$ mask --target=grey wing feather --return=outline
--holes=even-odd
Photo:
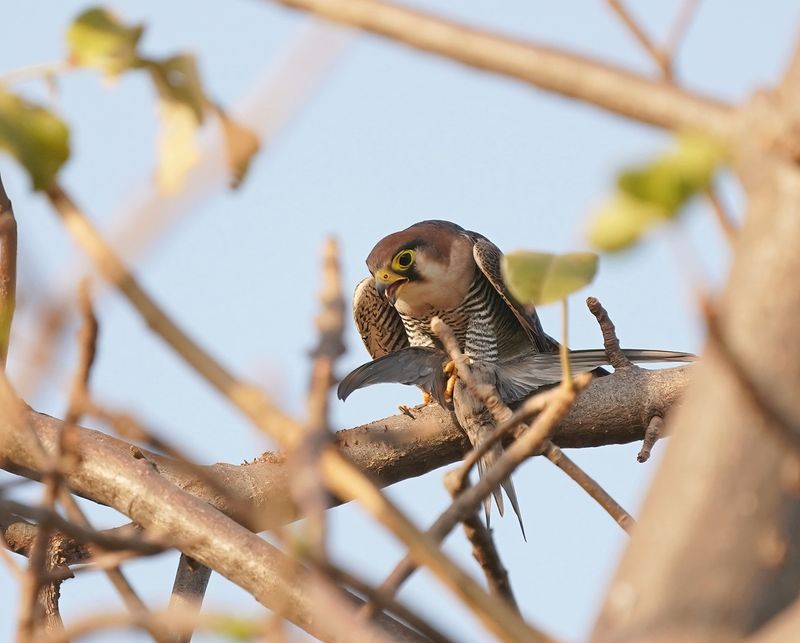
[[[344,400],[355,390],[379,383],[397,383],[420,386],[434,397],[440,405],[445,406],[444,394],[447,380],[443,370],[446,355],[438,349],[427,347],[406,347],[378,358],[358,367],[342,379],[337,390],[338,399]]]
[[[472,233],[475,243],[473,249],[473,255],[477,265],[481,271],[501,297],[520,324],[536,349],[541,352],[550,352],[557,351],[559,344],[544,332],[542,326],[535,309],[526,310],[512,295],[503,281],[501,268],[502,254],[499,248],[487,239],[476,233]]]
[[[560,382],[562,378],[560,356],[556,353],[536,353],[503,362],[496,363],[496,384],[501,397],[505,401],[510,403],[522,399],[539,387]],[[688,362],[696,360],[696,356],[686,352],[644,349],[623,349],[623,353],[633,362]],[[600,366],[610,364],[604,349],[570,350],[570,369],[573,374],[590,371]]]
[[[371,357],[377,358],[410,345],[401,318],[389,301],[379,295],[377,291],[372,277],[367,277],[360,282],[355,289],[353,301],[353,314],[356,326],[363,342]]]

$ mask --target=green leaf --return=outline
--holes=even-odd
[[[230,616],[226,616],[214,621],[213,629],[218,633],[224,635],[234,640],[243,641],[247,641],[252,640],[263,634],[263,623],[252,619],[241,618]]]
[[[597,255],[589,252],[571,253],[562,255],[525,251],[519,251],[503,256],[503,277],[509,289],[516,299],[524,304],[541,305],[564,299],[570,294],[590,283],[596,274],[598,259]]]
[[[166,101],[177,102],[189,108],[192,112],[198,124],[202,123],[208,101],[204,92],[194,56],[187,54],[180,54],[162,61],[149,60],[144,63],[149,71],[161,98]]]
[[[683,205],[692,197],[710,186],[715,172],[726,157],[726,149],[713,139],[696,136],[684,136],[679,139],[677,147],[654,161],[643,166],[622,172],[618,178],[618,188],[622,193],[634,198],[662,208],[668,216],[676,216]]]
[[[589,242],[600,251],[614,252],[622,250],[632,245],[653,226],[670,219],[670,213],[660,206],[621,193],[616,195],[600,208],[590,224],[589,235]]]
[[[65,123],[50,111],[7,91],[0,87],[0,148],[12,155],[27,170],[35,190],[41,190],[49,187],[57,173],[69,156],[69,131]]]
[[[136,48],[143,32],[143,26],[137,25],[130,27],[123,24],[112,13],[101,7],[94,7],[80,14],[69,27],[66,38],[71,62],[79,66],[97,68],[112,77],[127,69],[139,67],[142,62]]]

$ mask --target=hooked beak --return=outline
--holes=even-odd
[[[393,272],[388,270],[382,269],[375,272],[375,283],[377,291],[380,296],[385,296],[393,305],[396,301],[398,288],[408,282],[408,278],[400,276]]]

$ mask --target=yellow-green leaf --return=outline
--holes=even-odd
[[[684,204],[693,196],[709,187],[715,172],[726,157],[726,149],[713,139],[697,136],[684,136],[679,139],[676,147],[652,162],[623,172],[618,176],[618,186],[620,191],[634,198],[662,208],[668,216],[676,216]]]
[[[69,130],[63,121],[52,112],[4,90],[0,86],[0,148],[12,155],[25,169],[31,178],[34,189],[39,190],[47,188],[52,182],[57,173],[69,156]]]
[[[222,125],[226,146],[226,154],[228,165],[231,175],[231,188],[235,189],[239,187],[243,181],[249,168],[250,162],[260,148],[260,140],[253,131],[230,118],[218,105],[214,107]]]
[[[656,224],[666,221],[669,217],[669,212],[661,207],[638,199],[623,193],[618,193],[600,208],[590,224],[589,235],[589,242],[599,250],[610,252],[620,251],[632,245],[646,232]]]
[[[149,60],[145,64],[151,75],[161,98],[168,101],[181,103],[191,110],[197,124],[202,123],[207,101],[199,74],[194,56],[187,54],[180,54],[162,61]]]
[[[503,277],[509,289],[516,299],[524,304],[534,304],[539,305],[561,300],[591,282],[596,274],[598,259],[597,255],[589,252],[571,253],[560,255],[527,251],[519,251],[503,256]]]
[[[215,621],[213,628],[217,633],[224,635],[234,640],[243,641],[249,641],[263,634],[263,623],[253,619],[231,617],[223,617]]]
[[[110,76],[114,76],[127,69],[138,67],[141,62],[137,50],[138,43],[143,32],[143,25],[126,26],[107,10],[100,7],[94,7],[80,14],[69,27],[66,35],[70,61],[77,65],[99,69]]]
[[[185,103],[169,100],[160,100],[159,105],[160,126],[157,145],[158,149],[156,180],[162,192],[168,194],[178,191],[182,186],[188,173],[195,165],[199,157],[196,139],[197,125],[194,113]]]

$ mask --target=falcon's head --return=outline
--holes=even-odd
[[[463,300],[472,282],[476,268],[472,250],[474,243],[463,228],[450,222],[433,220],[417,223],[404,230],[390,234],[379,242],[368,255],[366,263],[374,278],[377,291],[384,296],[400,311],[413,316],[423,314],[431,310],[445,310],[454,308]]]

